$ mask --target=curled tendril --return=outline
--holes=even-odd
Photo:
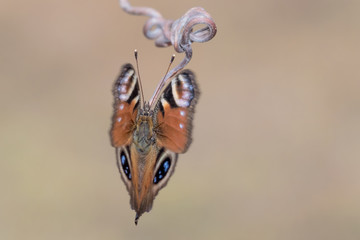
[[[215,23],[209,14],[201,7],[193,7],[180,18],[174,21],[165,19],[162,16],[159,12],[152,8],[146,7],[132,7],[127,0],[119,0],[120,6],[128,13],[135,15],[144,15],[150,17],[145,24],[143,30],[144,34],[147,38],[155,40],[155,45],[159,47],[166,47],[171,45],[174,46],[175,51],[179,53],[185,52],[185,56],[181,63],[169,71],[163,80],[158,85],[154,94],[149,103],[152,108],[154,104],[160,95],[161,91],[168,82],[168,80],[186,66],[190,61],[192,57],[192,49],[191,44],[194,42],[202,43],[211,40],[215,35],[217,31]],[[194,32],[193,29],[197,25],[204,25],[206,26]]]
[[[177,52],[182,52],[191,49],[191,42],[206,42],[210,40],[215,36],[216,32],[216,25],[211,17],[203,8],[199,7],[194,7],[187,12],[179,19],[173,22],[171,28],[171,42]],[[207,25],[205,27],[194,32],[193,31],[194,26],[201,24]]]

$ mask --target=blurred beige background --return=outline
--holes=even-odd
[[[159,49],[142,35],[142,27],[147,18],[128,15],[121,10],[116,1],[61,1],[47,0],[19,1],[1,0],[0,5],[0,106],[1,112],[0,123],[0,239],[277,239],[360,239],[360,72],[359,68],[360,16],[360,1],[315,0],[199,1],[132,1],[132,5],[149,5],[157,9],[167,18],[177,19],[193,6],[202,6],[214,17],[218,27],[218,34],[211,42],[194,45],[193,59],[188,66],[196,72],[202,94],[195,115],[194,141],[188,153],[180,156],[176,171],[166,188],[161,191],[150,214],[144,214],[136,228],[134,224],[135,213],[130,209],[128,193],[120,179],[115,162],[115,151],[110,145],[108,133],[110,127],[113,102],[111,88],[122,64],[129,62],[134,63],[133,49],[139,50],[141,72],[146,98],[150,98],[169,61],[173,48]],[[177,53],[177,62],[184,56]]]

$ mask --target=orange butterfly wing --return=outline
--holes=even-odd
[[[113,120],[112,127],[110,132],[112,145],[115,147],[117,147],[130,144],[132,140],[132,136],[138,111],[139,99],[139,90],[137,82],[137,78],[135,72],[133,68],[130,64],[126,64],[126,65],[122,67],[121,73],[114,85],[113,92],[115,98]]]
[[[166,88],[158,104],[157,121],[157,142],[159,146],[162,146],[176,153],[185,153],[191,143],[192,121],[195,106],[199,96],[199,92],[194,75],[190,70],[184,70],[174,78]]]

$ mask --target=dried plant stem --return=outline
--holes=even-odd
[[[171,45],[174,46],[175,51],[179,53],[185,52],[184,59],[176,66],[169,71],[164,78],[158,85],[154,94],[151,98],[149,103],[151,109],[154,109],[155,105],[163,90],[167,85],[172,77],[185,67],[190,61],[192,57],[192,49],[191,44],[194,42],[202,43],[211,40],[215,35],[217,31],[215,23],[209,14],[201,7],[193,7],[180,18],[174,21],[165,19],[162,16],[159,12],[152,8],[146,7],[134,7],[126,0],[119,0],[120,6],[128,13],[135,15],[142,15],[150,17],[145,24],[143,30],[145,36],[150,39],[155,39],[155,45],[159,47],[166,47]],[[205,25],[206,26],[194,32],[193,33],[193,28],[199,24]]]

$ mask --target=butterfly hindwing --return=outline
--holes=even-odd
[[[139,93],[138,80],[134,69],[131,64],[127,64],[122,67],[121,72],[119,76],[115,82],[113,89],[114,99],[115,97],[113,119],[111,131],[110,132],[112,144],[115,147],[117,147],[130,144],[132,139],[132,133],[134,128],[138,110],[139,102]]]
[[[157,119],[157,141],[158,145],[166,148],[176,153],[182,153],[186,152],[191,142],[192,120],[196,103],[199,96],[199,91],[196,83],[194,74],[189,70],[184,70],[173,78],[164,91],[157,105],[156,111]]]

